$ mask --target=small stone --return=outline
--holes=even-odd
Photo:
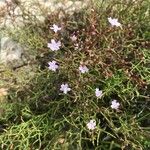
[[[7,90],[9,89],[4,88],[0,88],[0,97],[8,95],[7,94]]]

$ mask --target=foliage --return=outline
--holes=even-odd
[[[0,119],[2,131],[0,137],[1,149],[43,149],[47,150],[52,149],[80,149],[111,150],[115,149],[148,150],[150,147],[150,115],[149,111],[150,101],[150,54],[149,50],[150,46],[149,12],[148,0],[133,0],[127,1],[121,0],[98,1],[93,1],[88,9],[77,12],[72,15],[67,15],[61,20],[58,19],[58,13],[49,15],[44,24],[40,26],[31,26],[17,33],[20,42],[28,46],[39,53],[37,60],[39,63],[39,68],[32,80],[23,86],[10,90],[10,94],[8,97],[8,102],[2,106],[5,112]],[[61,50],[52,53],[47,47],[47,43],[54,37],[60,39],[63,44]],[[55,59],[60,65],[58,72],[51,72],[47,67],[47,63]],[[112,27],[108,22],[107,18],[111,16],[118,18],[122,25],[121,28]],[[66,82],[69,84],[72,90],[66,96],[60,92],[60,85]],[[53,23],[58,24],[63,26],[63,31],[55,34],[49,28]],[[85,64],[89,68],[89,72],[83,75],[79,73],[78,68],[81,63]],[[96,119],[96,130],[90,131],[86,126],[90,119]],[[121,105],[119,110],[112,110],[110,104],[113,99],[117,99]],[[98,87],[103,91],[103,95],[101,99],[96,98],[94,91]],[[73,42],[69,37],[74,34],[78,37],[77,41]],[[79,48],[74,48],[77,43]],[[24,34],[29,32],[33,34]]]

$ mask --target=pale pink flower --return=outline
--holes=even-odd
[[[52,51],[56,51],[60,49],[61,43],[60,41],[56,42],[53,38],[51,41],[51,43],[48,43],[47,47],[51,49]]]
[[[100,89],[98,88],[95,89],[95,94],[97,98],[101,98],[102,96],[102,90],[98,90]]]
[[[120,105],[118,101],[117,103],[117,100],[113,100],[111,106],[112,109],[116,109],[117,110],[118,109]]]
[[[79,68],[80,72],[82,73],[86,73],[90,70],[84,65],[80,65]]]
[[[70,90],[71,92],[71,88],[69,88],[68,84],[62,84],[60,90],[61,91],[65,94],[67,94]]]
[[[57,32],[57,31],[61,30],[61,27],[59,27],[55,24],[54,23],[52,27],[49,28],[52,29],[56,34]]]
[[[49,70],[51,70],[55,72],[58,68],[58,66],[56,62],[57,61],[50,61],[52,62],[48,62],[49,67],[48,65]]]
[[[74,35],[70,37],[73,42],[75,42],[77,39],[78,38]]]
[[[118,19],[113,18],[109,17],[108,19],[109,23],[113,26],[120,27],[121,25],[118,21]]]
[[[96,126],[96,122],[93,118],[93,120],[90,120],[87,124],[87,128],[90,130],[94,130]]]

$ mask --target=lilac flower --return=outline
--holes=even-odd
[[[90,120],[87,124],[87,128],[90,130],[94,130],[96,126],[96,121],[94,120]]]
[[[111,25],[114,26],[118,27],[122,25],[118,22],[118,19],[113,18],[109,17],[108,20]]]
[[[61,91],[65,94],[67,94],[70,90],[71,92],[71,88],[69,88],[68,84],[62,84],[60,90]]]
[[[73,42],[75,42],[77,39],[78,38],[74,35],[70,37]]]
[[[86,73],[90,70],[84,65],[85,66],[81,65],[80,65],[79,69],[81,73]]]
[[[97,98],[101,98],[102,96],[102,90],[99,90],[97,87],[95,90],[95,94]]]
[[[60,41],[56,42],[53,38],[51,41],[51,43],[48,43],[47,47],[51,49],[52,51],[56,51],[60,49],[61,43]]]
[[[49,28],[52,29],[56,34],[57,32],[57,31],[61,30],[61,27],[59,27],[55,24],[54,23],[52,27]]]
[[[52,62],[48,62],[49,68],[48,66],[49,70],[56,71],[57,68],[58,70],[58,66],[56,62],[57,61],[50,61]]]
[[[118,101],[117,103],[117,100],[113,100],[111,106],[112,109],[116,109],[117,110],[118,109],[120,105]]]

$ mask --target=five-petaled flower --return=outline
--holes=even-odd
[[[111,108],[114,109],[118,110],[116,109],[118,109],[120,105],[118,101],[117,103],[117,100],[113,100],[111,104]]]
[[[52,27],[49,28],[52,29],[56,34],[57,32],[57,31],[61,30],[61,27],[59,27],[55,24],[54,23]]]
[[[47,47],[51,49],[52,51],[56,51],[60,49],[61,43],[60,41],[56,42],[53,38],[51,41],[51,43],[48,43]]]
[[[82,73],[86,73],[90,70],[84,65],[80,65],[79,68],[80,72]]]
[[[71,88],[69,88],[68,84],[62,84],[60,90],[61,91],[65,94],[67,94],[70,90],[71,92]]]
[[[57,68],[58,70],[58,66],[56,62],[57,61],[50,61],[52,62],[48,62],[49,67],[48,65],[49,70],[56,71]]]
[[[113,18],[109,17],[108,19],[109,23],[113,26],[120,27],[121,25],[118,21],[118,19]]]
[[[78,38],[74,35],[70,37],[73,42],[75,42],[77,39]]]
[[[95,94],[97,98],[101,98],[102,96],[102,90],[98,90],[100,89],[98,88],[95,89]]]
[[[94,130],[96,126],[96,122],[93,118],[93,120],[90,120],[87,124],[87,128],[90,130]]]

